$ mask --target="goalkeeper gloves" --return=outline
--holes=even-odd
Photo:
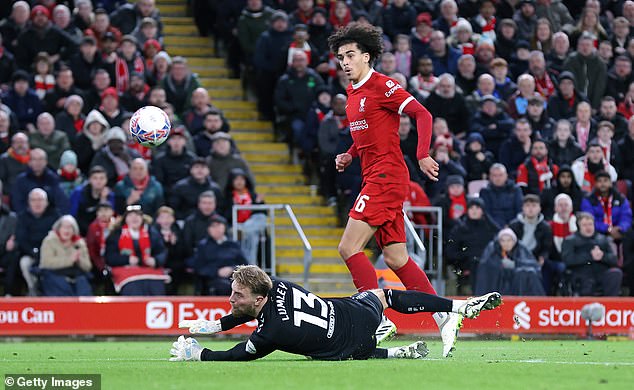
[[[179,322],[179,328],[189,328],[189,332],[193,334],[213,334],[218,333],[222,331],[221,323],[220,320],[209,321],[200,319],[196,320],[184,320]]]

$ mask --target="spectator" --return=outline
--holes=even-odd
[[[608,121],[601,121],[597,126],[597,137],[592,142],[598,143],[602,148],[605,161],[609,162],[612,166],[617,167],[621,166],[620,162],[621,158],[617,143],[614,139],[614,125]]]
[[[113,25],[119,29],[124,34],[130,34],[136,27],[140,25],[142,18],[149,17],[156,21],[158,26],[158,32],[159,36],[162,35],[162,24],[159,11],[155,6],[155,0],[140,0],[133,4],[125,4],[119,7],[114,11],[110,15]]]
[[[243,56],[243,60],[248,70],[253,68],[253,57],[257,40],[262,33],[267,30],[271,18],[274,12],[273,9],[263,4],[262,0],[249,0],[247,5],[243,10],[241,15],[237,23],[237,33]]]
[[[337,173],[335,167],[332,163],[336,155],[340,132],[349,126],[345,111],[345,107],[347,100],[345,95],[338,94],[332,98],[332,109],[323,119],[319,125],[319,129],[317,134],[320,157],[320,185],[322,193],[326,198],[329,205],[336,205],[336,177]],[[399,127],[399,136],[401,139],[401,150],[403,150],[403,133],[407,139],[412,138],[414,133],[409,131],[411,126],[408,117],[405,125],[405,119],[401,116],[401,124]],[[407,130],[402,130],[405,126]],[[407,155],[404,150],[403,155]]]
[[[183,220],[195,211],[199,201],[199,197],[203,192],[210,191],[214,194],[216,199],[222,204],[222,193],[219,187],[211,178],[209,174],[209,168],[205,159],[201,158],[197,158],[192,161],[189,171],[189,176],[182,179],[175,183],[168,199],[168,203],[175,211],[176,220]]]
[[[466,101],[470,112],[476,112],[480,108],[482,103],[482,99],[486,96],[490,95],[494,97],[497,103],[499,103],[499,95],[495,89],[495,79],[489,73],[484,73],[479,76],[477,82],[477,87],[470,95],[466,97]]]
[[[456,84],[464,96],[468,96],[472,94],[477,87],[478,76],[476,73],[476,65],[475,58],[470,54],[463,54],[458,60],[458,70],[456,74]]]
[[[99,203],[96,208],[96,218],[92,221],[88,227],[86,235],[86,242],[90,258],[92,265],[93,275],[96,279],[96,283],[105,283],[105,278],[107,275],[105,259],[104,259],[106,244],[106,239],[110,232],[110,228],[114,221],[114,212],[111,203]]]
[[[271,17],[270,22],[270,28],[261,34],[256,43],[253,61],[257,76],[256,89],[258,99],[258,110],[264,119],[274,119],[273,100],[275,88],[275,84],[286,68],[287,54],[285,50],[281,50],[281,48],[286,48],[292,40],[292,32],[288,30],[288,16],[282,11],[275,11]]]
[[[566,119],[571,120],[576,114],[578,105],[583,102],[587,102],[586,97],[579,93],[575,86],[575,77],[570,71],[564,71],[559,74],[559,83],[558,88],[555,94],[548,99],[548,115],[555,120]]]
[[[20,255],[18,246],[16,240],[16,233],[17,217],[15,212],[11,211],[5,204],[0,204],[0,265],[5,271],[3,283],[5,296],[18,295],[18,279],[19,261]]]
[[[275,89],[275,105],[278,113],[284,116],[288,125],[290,125],[291,132],[287,139],[291,148],[303,138],[306,115],[312,103],[316,98],[316,89],[324,84],[321,78],[314,70],[307,67],[308,63],[306,53],[298,51],[293,54],[292,61],[292,65],[284,76],[280,78]]]
[[[634,114],[634,82],[629,84],[624,100],[618,105],[618,112],[622,114],[625,118],[629,120]]]
[[[576,27],[571,31],[570,36],[571,45],[576,46],[582,35],[586,34],[593,38],[593,41],[600,42],[608,39],[607,33],[601,24],[598,10],[590,6],[591,0],[583,10],[578,20]]]
[[[434,182],[428,182],[425,189],[426,193],[432,198],[434,198],[444,191],[448,177],[452,175],[456,175],[462,178],[466,177],[466,172],[460,163],[460,155],[454,151],[450,139],[438,137],[431,152],[432,155],[439,165],[438,176],[438,181]]]
[[[60,112],[55,116],[54,121],[58,130],[62,131],[67,137],[72,146],[75,142],[77,137],[83,130],[85,119],[86,118],[82,111],[84,103],[80,95],[72,95],[67,97],[64,106],[64,110]]]
[[[481,106],[480,110],[476,112],[471,122],[470,132],[473,134],[477,133],[481,135],[494,156],[497,156],[500,149],[501,144],[509,138],[512,129],[514,125],[514,121],[502,110],[498,109],[498,100],[492,95],[484,95],[481,100]]]
[[[118,181],[128,174],[129,170],[129,165],[132,159],[139,157],[139,154],[126,146],[127,138],[123,130],[119,127],[114,127],[105,132],[105,145],[98,151],[95,154],[90,165],[91,167],[97,165],[101,166],[106,170],[108,179],[108,187],[113,188]]]
[[[189,131],[194,136],[204,128],[203,124],[207,113],[216,109],[210,102],[210,98],[208,92],[205,88],[199,87],[192,92],[191,101],[191,108],[184,113],[182,117],[185,125]],[[226,127],[223,131],[228,132],[229,128],[227,122]],[[223,126],[225,125],[225,121],[221,114],[221,119],[223,119]]]
[[[90,25],[94,16],[93,12],[93,8],[91,0],[74,0],[75,8],[73,14],[72,23],[78,28],[82,31],[86,30]]]
[[[553,235],[553,244],[549,256],[542,266],[542,276],[544,284],[544,288],[548,295],[554,295],[558,283],[561,279],[565,269],[565,265],[562,260],[561,256],[562,252],[562,247],[564,239],[577,231],[577,221],[573,211],[572,199],[567,194],[561,193],[554,198],[554,207],[555,211],[551,221],[549,222]]]
[[[114,71],[116,91],[121,94],[127,91],[130,86],[130,78],[133,72],[143,75],[145,72],[145,65],[142,58],[139,53],[137,47],[138,43],[135,37],[128,35],[124,35],[121,40],[120,49],[114,64]]]
[[[521,0],[517,6],[517,10],[513,16],[513,19],[518,28],[517,38],[528,41],[534,34],[537,22],[537,17],[535,11],[535,5],[533,0]]]
[[[293,25],[298,24],[308,24],[313,14],[314,10],[314,0],[297,0],[297,9],[292,13],[291,17],[291,21]]]
[[[10,115],[6,112],[0,108],[0,153],[5,153],[9,149],[10,145],[10,138],[12,130],[10,127],[11,126],[10,122],[11,120]]]
[[[59,178],[55,172],[47,167],[47,154],[43,149],[35,148],[30,151],[30,157],[28,163],[28,168],[17,176],[11,191],[10,197],[12,209],[19,213],[27,208],[27,198],[31,190],[35,188],[42,188],[47,194],[47,202],[50,202],[50,207],[55,208],[62,213],[66,213],[69,208],[69,203],[67,198],[60,186]]]
[[[202,128],[197,131],[194,137],[194,142],[196,155],[200,157],[206,157],[210,155],[212,147],[214,135],[220,132],[228,132],[228,130],[223,129],[224,125],[222,115],[220,111],[214,108],[207,111],[202,117]],[[237,153],[237,147],[233,141],[231,147],[233,153]]]
[[[446,179],[445,183],[446,187],[442,194],[438,198],[434,200],[434,206],[442,207],[443,215],[443,229],[446,231],[450,231],[458,222],[461,217],[466,214],[467,208],[467,202],[463,177],[459,175],[449,175]]]
[[[68,35],[53,25],[50,21],[50,11],[42,5],[33,7],[31,14],[31,24],[22,31],[18,37],[14,52],[18,66],[24,70],[30,69],[31,64],[38,53],[45,52],[51,56],[51,62],[54,63],[61,59],[66,59],[76,50],[76,45]]]
[[[143,74],[134,72],[130,74],[130,84],[127,90],[121,95],[121,105],[125,111],[133,113],[142,107],[146,105],[146,98],[150,88],[145,82]]]
[[[167,291],[168,295],[177,295],[179,286],[182,284],[186,276],[183,242],[182,231],[175,219],[174,210],[167,206],[162,206],[157,210],[155,228],[160,234],[162,240],[167,252],[165,266],[169,273],[171,280],[167,287]]]
[[[180,180],[188,176],[192,162],[196,159],[196,155],[186,149],[186,136],[184,126],[180,126],[173,129],[167,141],[167,148],[160,152],[155,158],[153,162],[152,170],[157,181],[162,184],[165,191],[165,199],[169,199],[174,185]]]
[[[535,50],[530,53],[529,62],[529,72],[534,78],[536,88],[535,89],[545,100],[549,99],[555,92],[556,79],[547,71],[545,58],[543,52]]]
[[[210,217],[217,215],[221,215],[216,211],[217,203],[217,199],[213,191],[205,191],[198,196],[197,208],[185,219],[183,230],[183,240],[186,253],[186,258],[191,257],[197,244],[205,237],[206,227],[209,223]]]
[[[41,249],[41,257],[39,267],[41,271],[41,288],[43,296],[89,296],[93,294],[88,275],[92,267],[86,243],[79,233],[79,229],[74,218],[69,215],[64,215],[56,221],[42,242]]]
[[[429,57],[426,56],[419,58],[417,65],[417,74],[413,76],[409,79],[410,91],[414,92],[423,99],[427,99],[436,86],[439,80],[439,78],[433,75],[433,63]]]
[[[555,210],[555,198],[560,194],[565,194],[571,198],[573,210],[575,212],[580,210],[582,201],[584,194],[575,181],[571,168],[567,165],[563,165],[559,169],[554,185],[549,188],[545,188],[540,195],[542,208],[542,212],[546,219],[551,219]]]
[[[319,162],[318,137],[320,124],[331,110],[332,102],[332,96],[330,90],[326,85],[322,85],[316,92],[316,99],[311,105],[306,115],[306,119],[304,129],[304,135],[298,143],[302,150],[305,158],[304,165],[304,174],[308,177],[317,177]]]
[[[456,74],[458,70],[458,60],[462,53],[458,50],[448,45],[446,41],[445,36],[442,31],[434,30],[431,34],[429,44],[429,48],[427,54],[432,61],[435,75],[441,75],[445,73]]]
[[[438,83],[433,91],[425,102],[425,105],[434,118],[445,118],[451,132],[455,134],[466,133],[469,127],[468,125],[470,114],[467,108],[464,97],[456,90],[455,78],[450,74],[445,73],[440,76]]]
[[[31,132],[35,130],[35,124],[37,116],[43,111],[43,107],[41,101],[33,90],[29,88],[29,75],[25,71],[17,70],[11,77],[12,87],[2,95],[2,102],[7,105],[16,116],[19,123],[19,128]]]
[[[605,94],[614,98],[618,103],[623,102],[628,91],[629,86],[634,79],[632,72],[632,59],[626,55],[620,55],[615,58],[613,69],[608,72],[607,77],[606,89]]]
[[[627,19],[621,16],[614,18],[612,25],[612,34],[611,41],[613,48],[614,53],[617,58],[622,55],[626,54],[628,41],[630,34],[630,27],[629,23]]]
[[[66,197],[69,197],[74,189],[84,181],[83,175],[77,167],[77,156],[73,150],[67,150],[63,152],[59,162],[59,169],[56,171],[60,179],[60,186]]]
[[[545,18],[548,20],[554,31],[559,31],[563,28],[571,27],[574,20],[564,2],[560,0],[537,0],[535,5],[536,15],[540,18]]]
[[[433,25],[434,30],[440,30],[445,36],[449,35],[451,31],[451,27],[457,23],[458,17],[458,7],[456,1],[452,0],[442,0],[439,7],[440,9],[440,15],[434,20]]]
[[[106,89],[110,87],[111,79],[109,73],[104,68],[100,68],[95,71],[93,77],[91,87],[88,91],[84,93],[84,113],[88,113],[93,110],[98,109],[101,104],[101,96]]]
[[[121,127],[123,123],[124,118],[128,113],[120,109],[119,102],[119,96],[116,89],[113,87],[108,87],[102,92],[101,97],[101,105],[99,106],[99,110],[107,121],[110,127]]]
[[[553,34],[551,41],[552,43],[552,48],[549,53],[546,53],[546,58],[549,71],[556,75],[561,80],[559,76],[564,70],[564,63],[568,56],[570,47],[568,36],[563,31],[558,31]]]
[[[491,61],[489,68],[491,73],[494,78],[495,86],[495,91],[493,95],[506,102],[516,90],[517,88],[516,84],[508,77],[508,62],[502,58],[496,58]]]
[[[522,210],[522,193],[519,187],[513,182],[508,179],[508,175],[505,166],[499,163],[494,163],[489,170],[489,184],[481,190],[480,195],[484,202],[485,206],[485,210],[499,226],[505,226]]]
[[[552,139],[553,137],[554,128],[556,124],[555,120],[549,117],[545,109],[545,102],[542,96],[538,95],[529,98],[525,117],[529,122],[535,136],[547,140]]]
[[[599,112],[596,119],[597,122],[606,121],[610,122],[613,126],[613,137],[615,142],[621,140],[626,134],[628,130],[628,124],[626,119],[617,110],[617,105],[615,99],[611,96],[606,96],[601,99],[601,104]]]
[[[235,168],[240,168],[246,172],[252,182],[253,179],[247,164],[243,158],[237,155],[231,154],[231,137],[228,133],[219,132],[214,137],[212,147],[212,153],[207,159],[212,179],[218,184],[220,188],[226,188],[229,174],[230,171]]]
[[[90,224],[95,220],[98,207],[104,204],[109,204],[111,208],[114,208],[114,194],[111,189],[107,186],[107,178],[105,169],[97,164],[90,169],[87,182],[75,188],[70,196],[70,212],[76,219],[82,236],[85,236]]]
[[[31,268],[39,263],[40,259],[40,248],[42,242],[50,230],[55,221],[59,218],[59,214],[54,207],[49,207],[47,192],[40,188],[34,188],[28,194],[28,207],[18,213],[18,222],[16,226],[16,241],[20,254],[20,268],[24,279],[27,285],[29,296],[38,296],[38,285],[36,276],[31,272]]]
[[[466,177],[467,181],[480,180],[487,180],[489,170],[494,162],[494,156],[490,151],[486,150],[484,138],[479,133],[475,132],[470,134],[467,138],[465,146],[465,154],[462,159],[462,164],[467,173]]]
[[[115,211],[121,214],[125,211],[128,206],[134,205],[138,205],[142,207],[143,211],[149,215],[154,215],[158,209],[164,202],[164,193],[162,184],[157,181],[155,177],[150,175],[147,162],[141,158],[136,158],[130,162],[130,168],[128,173],[122,180],[118,182],[114,188],[115,200]]]
[[[50,56],[44,52],[39,52],[34,60],[34,72],[33,77],[34,91],[42,101],[48,92],[54,89],[55,85],[55,78],[53,75],[53,65],[50,61]]]
[[[102,8],[97,8],[94,13],[94,20],[88,29],[84,30],[84,34],[89,37],[91,36],[95,38],[99,50],[104,50],[103,46],[104,38],[108,37],[118,46],[122,38],[122,34],[120,30],[111,24],[110,16],[108,15],[107,11]]]
[[[612,181],[617,181],[617,174],[616,169],[605,160],[602,147],[595,143],[590,143],[588,147],[585,155],[577,159],[572,165],[572,169],[576,183],[577,183],[583,192],[591,192],[595,184],[595,175],[602,170],[608,173]]]
[[[75,45],[79,45],[82,39],[83,35],[82,31],[73,24],[71,22],[71,14],[70,10],[65,4],[59,4],[55,6],[52,12],[52,20],[54,24],[58,29],[67,34],[68,37],[72,40]]]
[[[553,31],[551,23],[548,19],[544,18],[539,18],[537,21],[535,32],[531,40],[531,48],[540,52],[543,54],[548,53],[552,50],[552,41]]]
[[[237,220],[233,220],[233,215],[232,210],[234,205],[255,205],[264,204],[263,197],[255,192],[255,188],[246,172],[239,168],[231,170],[224,196],[227,202],[226,208],[229,224],[241,224],[241,247],[248,263],[251,264],[257,264],[258,252],[258,245],[266,227],[267,219],[266,214],[261,211],[255,210],[237,210]]]
[[[592,36],[585,33],[580,36],[577,46],[577,52],[572,53],[568,58],[564,64],[564,69],[569,71],[575,76],[576,84],[576,88],[582,93],[588,97],[593,108],[598,109],[606,87],[607,73],[606,67],[596,53]]]
[[[399,34],[395,39],[395,49],[394,54],[396,62],[396,71],[404,75],[408,80],[411,74],[414,61],[415,63],[415,58],[412,58],[412,54],[409,36],[403,34]]]
[[[236,266],[248,264],[238,243],[227,239],[226,235],[226,220],[217,214],[209,218],[206,236],[197,246],[193,268],[195,273],[201,280],[201,291],[202,295],[231,295],[231,275]]]
[[[571,163],[583,154],[583,151],[577,143],[572,135],[570,122],[565,119],[560,119],[555,126],[554,138],[549,143],[549,154],[554,164],[559,166],[573,164]]]
[[[504,228],[497,234],[497,238],[489,242],[480,258],[475,282],[474,295],[484,291],[498,291],[503,294],[527,296],[535,295],[539,296],[545,294],[542,284],[539,265],[530,250],[523,245],[512,230],[508,228]]]
[[[165,283],[169,281],[169,277],[165,272],[163,267],[167,253],[160,235],[149,223],[149,218],[144,215],[140,205],[129,205],[126,209],[119,223],[115,224],[114,230],[109,234],[106,240],[105,258],[108,265],[112,267],[112,278],[116,292],[122,295],[160,296],[165,295]]]
[[[629,180],[634,183],[634,153],[631,152],[634,150],[634,119],[630,118],[628,122],[628,131],[618,143],[619,151],[622,157],[617,171],[618,171],[619,178]],[[0,157],[0,168],[2,165],[2,157]]]
[[[575,117],[572,121],[572,125],[574,130],[574,134],[582,150],[586,150],[588,143],[596,137],[597,123],[591,116],[591,107],[589,103],[585,102],[580,102],[577,107]]]
[[[516,47],[516,43],[518,39],[517,30],[517,24],[511,19],[505,18],[500,20],[500,22],[496,24],[498,31],[496,35],[495,48],[497,55],[508,63],[512,58],[515,53]]]
[[[467,202],[467,211],[465,215],[459,219],[448,235],[446,250],[446,255],[449,262],[453,267],[458,277],[459,294],[464,294],[469,295],[472,293],[467,286],[474,286],[476,278],[476,273],[480,258],[486,246],[496,235],[499,229],[497,225],[484,211],[484,201],[480,198],[470,198]]]
[[[191,73],[188,67],[186,59],[182,57],[173,57],[169,74],[161,81],[161,86],[165,89],[166,93],[167,101],[171,103],[174,107],[175,114],[180,115],[185,111],[190,108],[191,97],[194,90],[200,86],[199,82],[195,74]]]
[[[160,50],[163,42],[163,38],[158,34],[158,25],[156,21],[152,18],[148,17],[144,17],[134,30],[129,34],[136,38],[138,48],[144,49],[148,41],[149,42],[156,42],[157,46],[158,46],[155,55]]]
[[[582,296],[594,296],[598,294],[605,296],[619,296],[623,274],[621,270],[617,268],[617,259],[613,251],[610,241],[604,236],[595,232],[595,221],[592,214],[581,212],[577,216],[578,231],[564,240],[562,246],[562,258],[568,269],[572,272],[576,293]]]
[[[535,80],[533,76],[528,74],[521,74],[517,80],[518,90],[511,96],[507,102],[507,110],[510,116],[517,119],[527,114],[528,100],[533,97],[537,96]]]
[[[172,60],[168,53],[164,51],[160,51],[153,57],[151,66],[148,66],[147,61],[145,65],[146,71],[146,77],[149,85],[153,88],[160,85],[162,81],[169,73],[172,64]]]
[[[56,130],[55,124],[55,120],[52,115],[47,112],[42,112],[37,119],[37,131],[30,135],[30,141],[31,147],[43,149],[49,158],[49,164],[54,171],[59,167],[59,163],[62,153],[66,150],[70,149],[70,144],[68,138],[65,133],[59,130]]]
[[[0,180],[3,184],[2,188],[5,196],[11,193],[16,177],[27,169],[30,158],[30,150],[28,136],[23,133],[17,133],[11,137],[11,145],[7,151],[0,156]]]
[[[509,223],[509,228],[513,230],[519,241],[526,249],[530,250],[537,261],[541,268],[548,259],[553,240],[553,235],[551,227],[545,220],[541,212],[540,199],[537,195],[529,194],[523,197],[522,211],[514,220]]]
[[[81,172],[88,172],[92,160],[94,156],[105,144],[105,136],[110,127],[108,123],[101,113],[96,110],[91,110],[88,114],[84,121],[82,131],[76,137],[72,146],[78,157],[78,166]]]
[[[533,142],[531,146],[531,155],[523,163],[519,165],[516,181],[518,185],[522,188],[524,194],[535,194],[539,195],[546,188],[550,188],[555,177],[557,176],[559,167],[549,158],[546,142],[540,139]]]
[[[378,26],[383,26],[383,19],[382,21],[383,14],[383,5],[380,1],[374,0],[353,0],[351,6],[353,15],[356,15],[364,13],[367,17],[368,22],[373,25]],[[429,20],[430,28],[431,26],[431,17]]]
[[[606,171],[601,171],[596,174],[593,192],[583,199],[581,205],[581,210],[590,214],[594,217],[595,225],[595,230],[599,233],[610,236],[615,241],[620,242],[632,225],[632,211],[627,198],[614,189],[610,175]]]
[[[515,173],[521,163],[529,157],[532,143],[532,130],[529,123],[526,119],[522,118],[515,122],[514,135],[502,143],[500,148],[498,161],[506,166],[507,170]]]
[[[28,2],[24,1],[16,1],[13,5],[11,15],[7,18],[0,21],[0,35],[3,37],[4,45],[11,53],[15,53],[18,45],[18,36],[23,32],[27,30],[29,26],[29,18],[31,10]]]

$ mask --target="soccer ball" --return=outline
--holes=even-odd
[[[144,106],[134,113],[130,120],[129,130],[132,137],[135,141],[144,146],[151,147],[157,147],[163,143],[169,136],[171,125],[168,115],[160,108],[153,106]]]

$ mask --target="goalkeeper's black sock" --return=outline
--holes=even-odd
[[[452,300],[444,298],[438,296],[416,291],[405,291],[388,289],[384,289],[386,300],[389,308],[391,308],[398,312],[408,314],[420,312],[452,312]]]

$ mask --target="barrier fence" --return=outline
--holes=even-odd
[[[187,319],[217,319],[230,312],[230,306],[226,297],[92,297],[70,298],[0,298],[0,336],[113,335],[117,336],[138,335],[173,335],[186,333],[186,330],[178,329],[178,322]],[[525,297],[504,297],[504,304],[496,310],[482,313],[478,320],[464,320],[463,333],[509,335],[516,334],[585,335],[587,326],[581,315],[581,308],[587,303],[598,302],[606,306],[606,314],[603,320],[592,324],[594,335],[607,334],[634,335],[634,298],[608,298],[586,297],[573,298]],[[439,334],[436,325],[429,313],[406,315],[388,310],[388,315],[397,325],[399,334]],[[236,334],[249,334],[255,329],[256,322],[252,321],[229,332]]]

